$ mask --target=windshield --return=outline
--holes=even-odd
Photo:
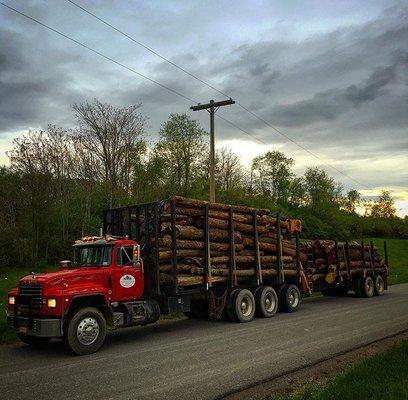
[[[110,265],[111,259],[111,254],[112,246],[81,246],[74,249],[74,264],[77,266],[105,266]]]

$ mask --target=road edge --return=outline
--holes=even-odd
[[[324,357],[307,365],[295,368],[272,376],[242,388],[229,391],[220,396],[216,397],[215,400],[260,400],[278,393],[287,393],[303,386],[308,382],[313,381],[321,381],[339,373],[347,366],[363,358],[386,351],[390,348],[397,342],[403,339],[408,339],[408,328],[397,332],[355,347],[342,351],[336,353],[330,356]]]

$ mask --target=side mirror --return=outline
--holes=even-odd
[[[133,248],[133,265],[137,267],[140,262],[141,255],[140,252],[140,245],[134,245]]]
[[[60,269],[64,269],[71,268],[72,266],[72,262],[69,260],[62,260],[61,262],[60,260],[59,267]]]

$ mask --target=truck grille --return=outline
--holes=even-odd
[[[21,283],[19,287],[19,295],[18,304],[20,310],[42,310],[42,303],[43,299],[42,292],[42,285],[35,283]]]

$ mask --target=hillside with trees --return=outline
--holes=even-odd
[[[116,107],[96,101],[73,105],[77,125],[68,131],[50,124],[45,131],[31,131],[26,135],[13,141],[13,148],[8,153],[9,165],[0,168],[0,265],[38,268],[39,264],[54,264],[60,259],[70,257],[72,241],[84,234],[99,234],[102,210],[111,207],[157,200],[176,194],[208,200],[209,186],[208,135],[199,123],[185,114],[172,114],[162,125],[156,143],[149,143],[146,138],[147,119],[140,111],[140,106]],[[228,149],[222,148],[216,152],[216,185],[217,201],[272,209],[302,220],[304,238],[331,238],[348,239],[373,236],[380,237],[408,238],[408,221],[397,217],[393,200],[389,192],[383,192],[375,202],[364,203],[359,192],[353,189],[345,193],[341,185],[320,168],[309,168],[300,177],[293,172],[295,161],[280,151],[272,150],[254,158],[249,170],[242,165],[238,156]],[[365,205],[366,215],[359,215],[355,210]]]

